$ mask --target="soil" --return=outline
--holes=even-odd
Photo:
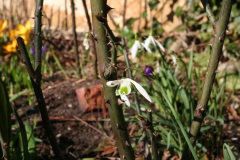
[[[107,135],[112,135],[109,121],[100,121],[103,117],[109,118],[110,115],[104,116],[102,110],[92,110],[89,112],[83,112],[80,107],[76,93],[76,89],[83,87],[86,87],[94,85],[101,84],[101,80],[83,79],[66,79],[62,76],[57,75],[50,77],[43,77],[43,82],[42,89],[49,116],[51,122],[61,150],[66,160],[74,160],[81,159],[85,157],[102,157],[97,153],[101,153],[91,151],[96,148],[100,151],[106,151],[103,155],[113,157],[118,155],[117,149],[113,137],[105,136],[104,133]],[[32,126],[35,116],[37,120],[37,126],[34,132],[36,137],[42,139],[43,143],[37,143],[36,151],[40,159],[57,159],[54,154],[42,124],[41,118],[35,97],[33,105],[29,105],[27,96],[23,96],[14,101],[14,105],[17,109],[17,111],[24,123],[28,123],[26,116],[26,114]],[[119,63],[119,77],[121,77],[123,68],[124,63]],[[134,113],[132,109],[127,109],[128,114]],[[15,124],[15,117],[12,113],[12,120]],[[82,121],[76,119],[75,117],[80,118]],[[130,122],[128,130],[130,131]],[[99,132],[92,128],[100,130]],[[97,147],[101,145],[104,147]],[[102,125],[102,128],[98,127]]]
[[[98,128],[98,123],[104,125],[103,122],[96,122],[96,118],[97,119],[102,117],[101,113],[94,112],[86,113],[82,113],[80,110],[78,101],[75,90],[78,88],[98,84],[100,84],[100,80],[84,81],[82,82],[77,79],[73,79],[61,81],[60,77],[53,77],[48,79],[44,79],[43,93],[48,110],[49,116],[51,120],[55,134],[59,143],[61,149],[66,159],[76,159],[83,158],[84,151],[91,146],[95,146],[109,139],[107,138],[82,122],[76,120],[73,116],[78,117],[85,121],[93,127]],[[39,155],[41,155],[43,159],[54,159],[53,152],[51,146],[43,128],[41,124],[41,119],[38,107],[35,101],[34,105],[29,106],[28,104],[25,108],[27,114],[29,118],[32,123],[35,116],[37,119],[37,126],[35,132],[38,138],[42,139],[44,143],[37,143],[37,147],[36,149]],[[25,97],[26,101],[21,102],[18,100],[15,101],[15,105],[18,109],[18,112],[21,116],[24,122],[24,123],[28,123],[22,107],[22,103],[27,103],[27,98]],[[97,155],[88,155],[88,154],[84,156],[90,157],[94,157]],[[108,133],[110,130],[107,126],[103,129],[106,129]]]

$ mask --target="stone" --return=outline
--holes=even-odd
[[[86,87],[82,87],[78,89],[76,89],[77,98],[79,103],[79,107],[82,112],[89,112],[94,110],[95,109],[103,109],[104,115],[106,112],[107,104],[103,102],[102,95],[103,90],[102,86],[101,88],[102,84],[96,84],[98,85],[93,85]],[[104,104],[104,108],[103,106]]]

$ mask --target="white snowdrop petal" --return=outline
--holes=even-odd
[[[152,102],[151,98],[150,97],[144,88],[136,82],[128,78],[125,78],[132,83],[133,85],[134,83],[134,85],[141,94],[150,102]]]
[[[123,100],[125,104],[129,107],[130,107],[130,102],[127,96],[125,95],[120,95],[122,102]]]
[[[164,52],[165,52],[165,49],[159,41],[155,40],[155,41],[158,45],[160,49]]]
[[[156,49],[156,44],[155,40],[153,36],[149,36],[150,42],[151,43],[153,44]]]
[[[145,47],[149,47],[150,43],[151,43],[151,39],[149,37],[145,40],[144,45],[145,43]]]
[[[134,59],[136,56],[138,49],[136,45],[134,44],[130,50],[130,51],[132,55],[132,59]]]
[[[122,80],[117,80],[113,81],[109,81],[105,84],[110,87],[114,87],[122,82]]]
[[[171,55],[173,61],[173,65],[176,65],[177,61],[176,62],[176,57],[173,55]]]
[[[144,45],[146,44],[143,44],[145,49],[150,53],[152,53],[151,49],[148,47]]]

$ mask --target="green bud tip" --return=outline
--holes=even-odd
[[[139,40],[138,39],[138,35],[139,34],[135,33],[135,41]]]
[[[86,33],[85,35],[85,39],[88,39],[89,35],[89,33]]]

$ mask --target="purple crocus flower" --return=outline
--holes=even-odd
[[[42,57],[48,50],[48,46],[45,44],[46,45],[42,46]]]
[[[30,53],[33,55],[35,55],[35,47],[33,45],[30,49]]]
[[[42,58],[44,55],[48,50],[48,47],[45,43],[44,47],[43,45],[41,49],[42,51]],[[33,55],[35,55],[35,48],[33,45],[30,49],[30,53]]]
[[[149,76],[154,76],[152,75],[153,71],[153,68],[151,66],[147,65],[145,68],[145,74]]]

